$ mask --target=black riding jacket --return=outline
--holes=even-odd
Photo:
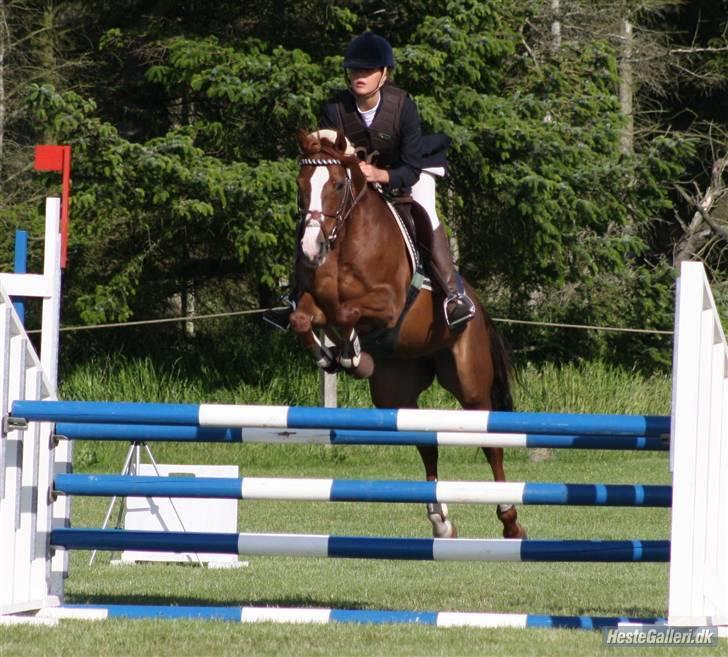
[[[341,129],[355,147],[365,148],[368,154],[378,151],[371,161],[374,165],[388,170],[390,179],[388,186],[389,191],[408,189],[417,182],[421,169],[430,166],[446,166],[446,152],[449,139],[443,135],[422,136],[420,119],[416,105],[406,92],[390,84],[385,84],[381,90],[382,97],[371,126],[367,128],[358,112],[353,94],[348,90],[342,90],[323,106],[321,128]]]

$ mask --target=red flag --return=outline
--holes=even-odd
[[[54,171],[63,172],[64,150],[65,146],[53,145],[37,145],[35,148],[35,169],[39,171]]]
[[[71,146],[67,145],[37,145],[35,149],[35,169],[39,171],[54,171],[62,173],[61,229],[61,267],[65,268],[67,260],[67,250],[69,219],[68,214],[70,195]]]

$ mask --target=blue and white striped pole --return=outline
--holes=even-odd
[[[14,401],[11,412],[14,417],[43,421],[72,422],[191,425],[222,428],[261,427],[281,429],[300,429],[315,428],[401,431],[510,432],[526,433],[653,436],[668,435],[670,430],[670,418],[662,416],[596,415],[460,410],[388,409],[363,409],[205,404],[151,404],[128,402]]]
[[[196,552],[258,556],[280,556],[449,561],[617,562],[668,562],[670,548],[667,540],[531,540],[509,539],[445,539],[317,535],[263,534],[240,534],[100,529],[58,528],[51,531],[50,545],[70,549],[123,550],[132,549],[146,551],[181,552]]]
[[[671,486],[506,482],[360,480],[269,478],[246,477],[242,478],[174,477],[80,474],[58,474],[55,478],[54,492],[72,495],[92,496],[210,498],[253,500],[287,500],[345,502],[434,503],[618,506],[667,507],[671,505]]]
[[[303,624],[345,623],[350,624],[414,624],[441,627],[504,628],[551,628],[593,630],[609,627],[616,627],[621,624],[664,625],[667,619],[654,617],[647,618],[588,616],[567,616],[507,613],[459,612],[436,612],[424,611],[310,608],[202,606],[124,605],[94,605],[70,604],[57,607],[50,607],[40,612],[46,617],[65,619],[102,620],[107,618],[212,620],[245,623],[265,622]]]
[[[434,431],[390,431],[305,429],[230,428],[202,427],[194,425],[63,423],[56,423],[56,436],[73,440],[116,440],[134,442],[198,442],[354,445],[421,445],[520,448],[568,448],[585,449],[667,451],[669,447],[669,437],[630,436],[558,435],[523,433],[454,432]]]

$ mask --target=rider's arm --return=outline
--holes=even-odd
[[[397,165],[389,168],[389,188],[393,189],[410,187],[418,181],[422,166],[421,143],[422,130],[417,108],[413,100],[407,97],[401,110],[400,119],[400,160]]]

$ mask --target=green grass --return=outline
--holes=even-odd
[[[665,615],[667,602],[667,564],[577,564],[413,562],[255,557],[247,568],[223,571],[176,565],[111,566],[109,553],[101,553],[92,567],[88,566],[88,552],[73,553],[66,588],[69,602],[118,602],[185,605],[255,605],[604,615]],[[602,647],[600,633],[567,631],[448,629],[409,626],[253,625],[184,621],[110,621],[102,623],[63,622],[59,628],[15,627],[0,629],[0,657],[46,655],[138,655],[146,657],[172,655],[369,655],[610,655],[614,649]],[[243,476],[420,479],[423,471],[414,448],[235,445],[158,445],[152,447],[160,463],[237,463]],[[81,370],[67,380],[63,393],[67,398],[136,399],[163,400],[317,404],[317,378],[303,368],[296,385],[261,376],[257,383],[222,389],[145,362]],[[594,363],[575,368],[525,368],[515,392],[517,407],[532,410],[668,414],[671,383],[664,377],[647,378]],[[372,535],[429,536],[423,505],[336,504],[252,501],[239,503],[238,531]],[[620,483],[668,483],[667,453],[554,451],[535,463],[525,450],[506,450],[506,470],[509,480]],[[529,506],[518,509],[531,538],[668,539],[669,510]],[[492,478],[480,450],[468,448],[441,450],[441,480],[479,480]],[[500,528],[493,508],[476,505],[450,505],[462,537],[498,537]],[[119,471],[128,445],[84,443],[78,451],[80,470]],[[76,498],[73,511],[74,526],[100,526],[108,501],[104,499]],[[369,405],[364,383],[341,381],[341,395],[349,405]],[[453,405],[437,387],[425,395],[422,406],[449,407]],[[630,656],[685,654],[685,649],[631,649]],[[699,654],[728,654],[725,646]]]
[[[275,368],[245,362],[239,363],[229,362],[224,386],[209,370],[210,365],[202,364],[194,368],[179,362],[165,365],[157,364],[149,358],[138,359],[119,358],[112,360],[96,360],[81,365],[62,380],[61,397],[68,399],[148,401],[319,405],[319,375],[307,360],[293,359]],[[518,370],[512,387],[516,409],[536,411],[545,410],[554,412],[669,413],[671,383],[668,375],[660,374],[649,376],[600,363],[588,363],[566,366],[545,365],[540,367],[528,365]],[[371,407],[367,383],[341,375],[338,379],[339,406]],[[455,408],[457,402],[437,384],[421,395],[420,406],[424,408]],[[234,374],[237,367],[241,368],[237,379]]]
[[[245,376],[233,384],[222,386],[210,384],[216,380],[203,365],[198,372],[176,365],[161,367],[146,358],[139,360],[121,359],[88,363],[74,371],[62,382],[61,397],[68,399],[147,401],[193,403],[231,403],[319,405],[319,376],[307,361],[292,360],[287,366],[287,376],[276,375],[271,368],[263,367],[258,377]],[[522,410],[583,413],[669,414],[671,382],[667,375],[646,376],[598,363],[585,363],[578,366],[558,367],[550,365],[539,368],[528,366],[519,371],[513,389],[515,407]],[[336,448],[261,446],[246,446],[247,461],[286,466],[292,459],[346,461],[366,463],[375,458],[376,448],[357,450]],[[122,463],[127,446],[80,442],[76,447],[75,464],[78,469],[114,471]],[[223,463],[230,448],[216,445],[156,445],[155,449],[166,462]],[[367,383],[340,376],[337,381],[339,406],[371,407]],[[420,397],[421,408],[457,408],[457,402],[436,383]],[[387,460],[404,458],[406,463],[420,463],[414,451],[389,450]],[[450,450],[446,458],[476,458],[471,450]],[[515,453],[515,458],[527,458],[523,451]]]

